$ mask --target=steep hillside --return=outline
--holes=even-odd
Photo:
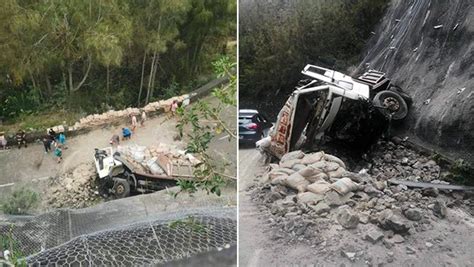
[[[375,30],[366,50],[364,58],[356,71],[360,73],[369,68],[379,69],[388,73],[396,84],[403,88],[413,97],[413,103],[409,120],[403,127],[405,133],[430,145],[438,150],[454,157],[461,157],[470,162],[474,162],[474,67],[472,63],[474,59],[474,2],[459,0],[446,1],[440,0],[392,0],[386,14],[380,24]]]

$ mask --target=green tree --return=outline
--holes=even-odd
[[[143,105],[158,96],[164,96],[166,88],[173,88],[173,92],[183,93],[197,83],[201,83],[213,75],[208,62],[223,52],[224,45],[230,40],[235,40],[236,5],[234,1],[157,0],[4,0],[0,12],[0,95],[0,116],[12,121],[25,112],[23,105],[16,107],[10,103],[20,103],[26,96],[35,103],[27,112],[41,112],[56,109],[80,112],[100,112],[108,108],[121,108],[132,105]]]

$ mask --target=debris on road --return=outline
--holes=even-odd
[[[90,206],[100,201],[100,197],[95,193],[97,189],[95,183],[96,172],[93,163],[83,163],[71,171],[53,180],[52,185],[48,188],[46,194],[45,192],[47,206],[55,208],[82,208]]]
[[[388,142],[379,142],[376,149],[370,152],[371,161],[365,169],[357,165],[358,172],[351,172],[347,164],[339,158],[324,152],[307,153],[297,150],[283,155],[278,164],[270,164],[265,173],[260,178],[261,183],[256,185],[251,192],[252,200],[259,203],[263,214],[267,210],[271,220],[266,220],[282,239],[289,243],[302,242],[314,246],[318,246],[332,252],[340,251],[340,255],[352,261],[358,260],[359,251],[365,251],[364,247],[357,246],[358,242],[351,240],[362,239],[368,244],[386,249],[401,247],[398,251],[408,254],[417,254],[419,249],[433,247],[433,242],[423,237],[424,233],[438,224],[450,224],[442,220],[451,220],[451,209],[455,207],[470,211],[474,205],[474,201],[470,200],[471,192],[431,188],[418,188],[404,185],[405,180],[415,183],[431,184],[435,186],[446,186],[442,180],[441,169],[436,162],[405,147],[401,138]],[[387,256],[387,262],[393,261],[394,254]],[[392,183],[393,179],[402,182]],[[347,249],[347,243],[353,246]],[[341,243],[341,237],[346,241]],[[460,199],[456,201],[453,197]]]
[[[53,180],[51,185],[45,194],[47,196],[45,200],[47,205],[56,208],[83,208],[93,205],[102,200],[99,194],[101,190],[96,167],[93,163],[83,163],[71,171]],[[188,176],[192,177],[192,166],[200,162],[197,158],[184,152],[176,147],[163,144],[159,144],[156,146],[120,146],[116,149],[127,159],[127,164],[130,164],[140,172],[152,175],[161,175],[165,176],[169,175],[178,174],[184,177]],[[170,184],[165,181],[161,184],[166,187]],[[148,187],[153,188],[150,181],[148,181]]]

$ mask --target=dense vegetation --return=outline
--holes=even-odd
[[[123,108],[129,106],[141,106],[157,98],[168,97],[194,88],[212,78],[212,62],[228,51],[227,46],[229,41],[235,40],[236,28],[236,2],[226,0],[67,0],[4,0],[0,12],[0,109],[0,117],[9,122],[28,119],[27,117],[56,114],[77,114],[103,111],[110,108]]]
[[[240,2],[239,38],[239,63],[240,68],[239,79],[241,103],[245,105],[253,99],[275,99],[274,95],[291,91],[300,77],[299,73],[306,64],[315,64],[343,71],[353,64],[357,63],[361,52],[376,24],[382,16],[389,0],[307,0],[289,1],[285,0],[265,1],[244,0]]]

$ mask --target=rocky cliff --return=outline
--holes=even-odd
[[[367,46],[363,59],[357,69],[358,74],[370,68],[384,71],[392,78],[394,83],[401,87],[412,96],[413,102],[408,120],[402,128],[405,133],[435,149],[456,158],[461,157],[470,162],[474,163],[474,64],[474,2],[465,0],[454,0],[450,1],[436,0],[392,0],[383,19],[373,33],[372,37]]]

